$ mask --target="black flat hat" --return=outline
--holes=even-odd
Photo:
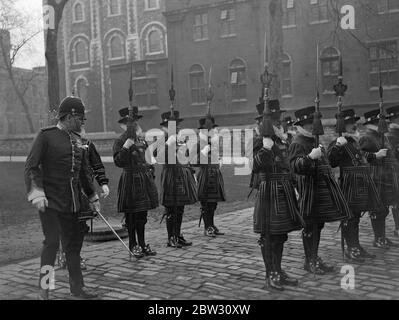
[[[170,121],[174,121],[181,122],[184,120],[180,118],[180,114],[179,111],[174,111],[173,115],[173,119],[171,119],[171,112],[169,111],[170,112],[166,112],[161,115],[162,122],[160,124],[161,126],[165,126]]]
[[[390,118],[395,118],[399,117],[399,105],[395,105],[397,106],[393,106],[387,109],[387,117]]]
[[[119,119],[118,123],[124,123],[128,120],[129,116],[129,108],[127,107],[120,110],[119,109],[120,121]],[[143,116],[138,114],[138,107],[134,106],[133,109],[134,119],[136,119],[137,120],[142,118]]]
[[[286,126],[290,126],[294,125],[295,121],[293,120],[291,116],[288,116],[284,118],[284,122],[288,125]]]
[[[286,112],[285,110],[281,110],[280,108],[280,104],[279,100],[275,99],[276,100],[270,100],[269,103],[270,113],[267,113],[273,117],[274,116],[280,116],[280,114]],[[256,106],[259,115],[254,119],[258,120],[261,119],[263,117],[264,113],[265,104],[263,103],[261,103]]]
[[[206,125],[206,123],[207,117],[199,119],[199,128],[197,129],[207,129],[205,125]],[[214,128],[219,126],[215,123],[215,121],[214,117],[211,117],[210,119],[212,123],[212,127]]]
[[[360,120],[360,117],[356,115],[354,109],[347,109],[342,111],[342,115],[344,119],[345,123],[349,123],[354,122],[354,123]],[[336,114],[336,118],[338,118],[338,114]]]
[[[364,125],[368,124],[372,124],[379,121],[379,119],[380,109],[376,109],[365,113],[364,116],[365,120]]]
[[[314,116],[314,114],[316,110],[315,106],[308,106],[310,107],[303,108],[296,111],[295,112],[296,123],[295,121],[294,125],[299,125],[301,126],[307,123],[309,123],[313,122]]]

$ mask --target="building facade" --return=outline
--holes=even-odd
[[[59,35],[59,60],[61,76],[61,95],[69,95],[73,92],[84,100],[89,113],[88,117],[87,128],[90,132],[113,131],[117,128],[115,122],[118,110],[127,105],[129,93],[125,92],[124,105],[114,105],[113,93],[111,83],[111,69],[116,66],[125,65],[126,69],[124,83],[129,82],[130,74],[129,62],[163,59],[167,58],[167,36],[165,19],[162,13],[165,8],[165,0],[70,0],[65,8]],[[156,99],[151,99],[151,94],[154,90],[154,83],[150,81],[141,81],[141,74],[134,74],[134,88],[141,112],[149,116],[160,109]]]
[[[345,106],[355,108],[360,114],[373,107],[378,107],[379,96],[378,91],[380,74],[384,90],[384,98],[387,105],[399,103],[398,50],[399,0],[353,0],[347,1],[333,0],[282,0],[283,10],[283,52],[281,56],[281,71],[279,83],[283,108],[289,111],[314,104],[317,78],[321,97],[321,106],[325,118],[333,118],[336,111],[336,97],[332,87],[338,80],[340,55],[342,57],[344,82],[349,88],[344,99]],[[266,55],[265,45],[270,37],[270,27],[267,20],[270,0],[201,0],[191,1],[167,0],[165,14],[167,21],[169,57],[170,63],[175,66],[178,90],[177,103],[185,117],[201,117],[206,111],[206,91],[209,79],[209,71],[212,66],[212,82],[215,93],[213,104],[213,113],[227,124],[247,124],[253,122],[253,115],[261,93],[259,77],[262,72]],[[342,30],[340,21],[343,16],[340,12],[343,5],[352,5],[355,10],[355,30]]]

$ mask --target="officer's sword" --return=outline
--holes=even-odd
[[[99,211],[95,211],[105,223],[114,234],[117,238],[123,245],[128,251],[130,254],[130,256],[133,256],[133,254],[129,248],[125,243],[120,237],[115,230],[109,223],[106,219]]]

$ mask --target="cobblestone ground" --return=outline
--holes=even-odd
[[[165,244],[165,230],[148,232],[147,238],[154,249],[158,250],[158,256],[130,261],[126,252],[118,241],[109,242],[84,248],[83,255],[88,259],[88,271],[84,272],[86,286],[97,290],[102,299],[181,299],[185,300],[194,299],[216,300],[221,299],[368,299],[399,299],[399,248],[392,248],[387,251],[371,248],[372,233],[369,218],[363,218],[361,229],[361,240],[365,247],[377,255],[377,258],[362,265],[353,265],[355,272],[355,290],[342,290],[340,268],[344,265],[340,251],[340,236],[337,232],[338,224],[330,224],[323,230],[320,254],[324,259],[337,265],[338,269],[337,273],[324,276],[316,276],[306,273],[303,269],[303,250],[299,231],[291,234],[285,248],[283,262],[283,267],[287,272],[300,280],[300,286],[296,288],[288,288],[283,292],[270,292],[264,288],[264,267],[257,241],[257,237],[252,231],[252,208],[216,216],[217,225],[227,234],[214,239],[205,238],[196,221],[183,224],[183,229],[187,238],[195,242],[193,247],[182,249],[167,248]],[[39,259],[35,259],[0,267],[0,299],[35,299]],[[56,270],[56,288],[52,293],[52,299],[69,299],[68,278],[66,270]],[[393,223],[390,218],[388,222],[387,234],[392,235]]]

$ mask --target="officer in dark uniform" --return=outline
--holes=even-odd
[[[39,299],[48,299],[49,291],[44,276],[47,272],[45,267],[53,268],[55,261],[60,239],[66,255],[66,260],[69,273],[70,291],[73,296],[81,298],[93,298],[97,296],[84,288],[83,278],[80,266],[80,255],[84,234],[80,228],[78,217],[80,210],[80,201],[81,189],[83,189],[91,204],[93,211],[99,211],[99,198],[95,193],[85,155],[85,150],[79,134],[81,127],[85,120],[85,109],[81,100],[73,97],[67,97],[61,102],[58,113],[59,122],[57,126],[41,130],[35,139],[25,165],[25,179],[28,195],[28,200],[38,209],[45,239],[41,259],[41,268],[39,284],[40,288]]]
[[[387,114],[390,121],[391,122],[389,126],[389,132],[387,136],[394,151],[396,159],[399,161],[399,105],[387,109]],[[397,203],[392,207],[392,211],[394,219],[395,225],[394,236],[399,238],[399,204]]]
[[[328,155],[331,166],[340,168],[340,186],[347,200],[354,218],[352,218],[342,224],[342,231],[347,247],[345,251],[345,255],[348,260],[361,263],[365,261],[364,258],[372,258],[376,256],[370,254],[360,245],[359,238],[359,226],[361,213],[371,210],[376,212],[384,208],[375,184],[371,176],[371,172],[370,167],[362,156],[359,144],[360,134],[357,129],[356,122],[361,119],[355,113],[353,109],[343,110],[343,116],[345,123],[345,131],[342,136],[333,141],[330,145],[328,151]]]
[[[351,214],[346,200],[336,181],[323,146],[317,146],[315,137],[312,135],[315,107],[311,106],[295,112],[296,124],[298,131],[293,141],[290,146],[289,152],[290,166],[293,173],[296,174],[299,197],[299,205],[301,215],[305,221],[306,226],[302,234],[305,256],[305,260],[304,269],[315,274],[322,275],[326,273],[333,272],[335,268],[326,264],[318,255],[318,250],[321,236],[321,232],[325,223],[343,220],[350,218]]]
[[[207,131],[206,124],[207,118],[201,118],[199,121],[199,132],[198,153],[199,157],[197,157],[199,170],[197,174],[198,188],[198,199],[201,203],[201,216],[204,221],[204,235],[210,237],[214,237],[218,235],[225,235],[215,226],[214,217],[218,202],[222,202],[226,200],[223,177],[220,170],[219,147],[219,135],[217,135],[215,119],[212,117],[208,120],[212,122],[212,129],[208,133],[203,133]]]
[[[280,105],[278,100],[272,100],[269,102],[270,112],[269,117],[271,118],[275,135],[271,138],[267,137],[262,139],[262,147],[254,146],[254,160],[253,169],[259,178],[259,192],[256,201],[254,212],[254,231],[261,235],[259,242],[266,269],[266,280],[268,287],[279,290],[284,290],[283,285],[294,286],[298,285],[298,281],[289,277],[281,266],[284,244],[288,239],[288,233],[302,228],[298,205],[294,188],[293,176],[290,172],[288,157],[288,150],[289,146],[286,140],[286,136],[280,122],[283,110],[280,110]],[[264,115],[261,106],[258,113]]]
[[[179,158],[185,158],[185,155],[180,154],[184,148],[180,148],[186,143],[179,140],[176,134],[168,136],[168,124],[175,121],[178,134],[179,128],[179,124],[184,120],[180,118],[179,111],[173,111],[173,117],[171,112],[162,113],[162,123],[160,124],[165,134],[166,144],[160,144],[154,152],[154,156],[162,162],[163,168],[161,175],[161,203],[165,208],[166,224],[168,236],[167,246],[177,248],[191,246],[193,243],[186,240],[181,232],[181,228],[183,219],[184,209],[186,205],[194,204],[198,201],[196,184],[194,176],[194,172],[189,163],[183,164],[179,162]],[[169,163],[169,156],[176,158],[175,163]],[[193,145],[190,154],[194,154],[196,145]],[[169,152],[174,152],[170,156]]]
[[[138,108],[134,106],[133,111],[136,127],[136,138],[127,137],[127,124],[129,116],[129,108],[124,108],[119,111],[121,119],[120,118],[119,123],[125,132],[115,141],[113,150],[114,152],[114,161],[116,166],[124,169],[120,179],[118,187],[118,212],[124,213],[129,235],[129,247],[136,258],[141,258],[145,256],[153,256],[157,254],[145,241],[145,226],[147,222],[148,211],[157,208],[159,205],[158,194],[154,180],[154,169],[153,165],[148,163],[145,155],[148,145],[143,136],[141,129],[138,124],[138,120],[142,118],[138,113]]]
[[[389,212],[389,206],[396,204],[399,190],[399,185],[398,176],[399,170],[398,163],[391,145],[387,137],[380,135],[378,128],[380,110],[376,109],[364,114],[365,120],[364,126],[367,128],[366,134],[360,138],[359,144],[367,161],[371,164],[372,176],[380,196],[385,207],[383,210],[373,211],[370,212],[371,221],[375,237],[373,245],[378,248],[386,249],[395,244],[386,237],[385,230],[386,218]]]

